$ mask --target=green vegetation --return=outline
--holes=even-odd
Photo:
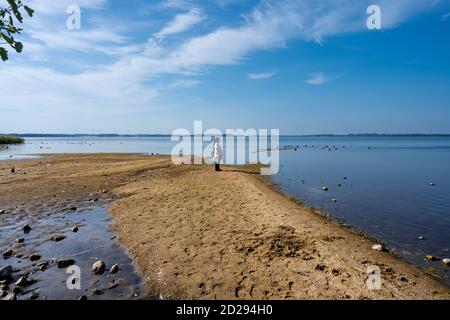
[[[20,137],[14,136],[10,136],[0,135],[0,145],[5,144],[19,144],[24,143],[24,139]]]
[[[32,17],[34,13],[34,10],[24,4],[22,0],[6,0],[8,7],[0,7],[0,59],[4,61],[8,60],[8,52],[7,47],[13,48],[17,53],[21,53],[23,49],[23,44],[15,39],[15,36],[21,33],[22,29],[17,27],[18,23],[23,23],[23,17],[22,13],[26,13],[30,17]],[[0,5],[4,5],[1,2]]]

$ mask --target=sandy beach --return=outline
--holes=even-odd
[[[0,210],[4,210],[2,217],[17,216],[25,222],[32,216],[38,220],[43,208],[55,210],[97,201],[108,203],[112,221],[112,227],[125,250],[130,255],[143,279],[147,295],[171,299],[450,299],[450,290],[427,272],[407,263],[390,253],[373,250],[374,242],[366,237],[330,221],[310,208],[305,207],[280,193],[258,175],[258,166],[225,167],[223,172],[215,173],[210,166],[174,165],[168,156],[149,156],[118,154],[79,154],[75,155],[57,155],[31,160],[0,162]],[[368,266],[380,266],[382,285],[381,290],[370,290],[366,284]],[[10,173],[13,166],[16,173]]]

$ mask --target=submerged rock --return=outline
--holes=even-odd
[[[61,259],[57,261],[58,268],[68,268],[70,266],[75,264],[75,260],[71,259]]]
[[[13,250],[11,249],[6,250],[3,254],[3,257],[6,259],[12,256],[13,254]]]
[[[40,255],[36,253],[32,253],[34,254],[30,255],[29,259],[31,260],[29,261],[36,261],[41,259],[41,255]]]
[[[8,265],[0,268],[0,280],[4,280],[10,278],[13,272],[13,270],[12,266]]]
[[[425,259],[429,261],[436,261],[440,260],[439,258],[432,255],[426,255]]]
[[[115,264],[111,267],[110,272],[111,274],[115,274],[119,271],[119,267],[118,264]]]
[[[92,267],[92,272],[96,275],[102,275],[105,270],[105,264],[102,260],[95,262]]]
[[[51,237],[51,241],[59,242],[60,241],[64,240],[66,237],[62,235],[54,235]]]

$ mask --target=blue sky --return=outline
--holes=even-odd
[[[91,0],[31,0],[29,5],[37,11],[35,17],[26,21],[21,39],[26,47],[21,55],[11,54],[9,62],[0,64],[1,101],[0,106],[0,132],[70,133],[169,133],[178,128],[192,129],[194,120],[202,120],[207,128],[279,128],[282,134],[351,133],[450,133],[450,0],[404,0],[360,1],[346,0],[157,0],[153,1]],[[381,7],[382,30],[368,30],[366,9],[372,3]],[[77,4],[81,9],[81,30],[67,30],[67,6]]]

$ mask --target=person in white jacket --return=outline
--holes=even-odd
[[[216,136],[215,141],[213,146],[214,152],[213,161],[215,165],[215,171],[222,171],[220,168],[220,162],[222,158],[223,154],[223,152],[222,148],[220,144],[220,138]]]

